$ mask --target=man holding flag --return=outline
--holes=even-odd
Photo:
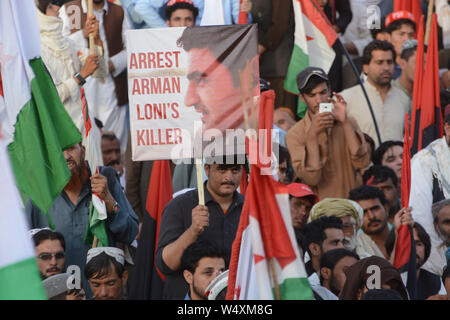
[[[64,151],[64,156],[71,173],[71,179],[48,211],[56,230],[63,235],[67,243],[66,252],[66,265],[79,265],[83,275],[87,252],[92,244],[92,235],[97,236],[103,245],[115,246],[119,242],[129,245],[134,241],[138,231],[138,220],[123,192],[114,169],[110,167],[100,168],[100,173],[91,173],[85,160],[85,148],[79,143]],[[92,199],[92,193],[97,193],[106,204],[107,216],[103,226],[93,228],[89,221],[89,210]],[[41,228],[46,227],[50,224],[46,217],[32,201],[28,199],[25,211],[31,228]],[[86,290],[87,298],[91,297],[87,280],[82,276],[82,285]]]

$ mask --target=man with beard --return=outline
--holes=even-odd
[[[123,188],[125,188],[125,172],[121,162],[120,142],[116,136],[113,132],[105,132],[102,134],[101,147],[104,165],[107,166],[113,167],[119,176],[120,182]]]
[[[350,191],[350,199],[355,201],[360,205],[364,212],[362,224],[362,231],[357,237],[356,242],[356,252],[359,256],[360,251],[363,255],[366,251],[370,255],[374,255],[382,258],[389,259],[389,255],[385,246],[386,240],[389,234],[388,217],[386,210],[387,201],[382,191],[372,186],[363,185]],[[403,208],[394,216],[394,226],[397,231],[401,224],[412,225],[413,222],[411,214],[412,208]]]
[[[100,167],[100,173],[92,174],[85,159],[85,148],[79,143],[63,151],[63,153],[71,173],[71,178],[61,193],[55,200],[47,215],[45,215],[28,198],[25,211],[31,228],[40,228],[47,227],[52,223],[57,231],[63,235],[66,242],[66,265],[79,265],[83,275],[87,252],[92,244],[85,242],[85,238],[89,216],[89,209],[92,198],[92,193],[97,193],[105,203],[107,211],[107,217],[105,224],[109,245],[114,247],[119,242],[129,245],[134,241],[138,231],[138,220],[127,200],[119,183],[116,174],[111,167]],[[91,297],[87,280],[82,276],[82,287],[86,289],[87,298]]]
[[[331,250],[325,253],[322,257],[320,265],[320,281],[322,286],[323,286],[332,292],[338,297],[343,287],[346,280],[346,276],[344,271],[355,263],[361,258],[355,253],[346,249],[339,248]]]
[[[424,266],[425,269],[436,274],[442,275],[442,270],[446,263],[444,255],[445,248],[441,241],[447,241],[450,231],[446,231],[444,220],[441,216],[445,216],[445,212],[449,210],[447,206],[442,207],[442,212],[431,212],[432,204],[450,198],[450,104],[445,108],[444,119],[444,136],[432,142],[425,148],[416,153],[411,161],[411,182],[410,201],[409,205],[414,208],[413,216],[415,221],[419,222],[425,229],[430,236],[432,245],[430,257]],[[436,220],[438,216],[440,220]]]
[[[450,248],[450,199],[446,199],[441,201],[434,204],[432,208],[433,220],[434,228],[441,241],[441,243],[437,245],[436,249],[437,251],[443,259],[444,262],[442,266],[442,271],[448,261],[448,256]]]
[[[184,300],[207,300],[206,289],[213,279],[221,273],[225,271],[225,252],[211,243],[204,241],[196,241],[187,248],[184,252],[181,260],[181,264],[183,269],[183,276],[189,286],[189,290]]]
[[[51,276],[62,273],[64,269],[65,259],[65,240],[61,233],[52,231],[49,229],[34,229],[29,232],[37,232],[32,235],[35,246],[39,271],[43,280]]]
[[[425,300],[435,295],[441,295],[446,294],[446,291],[440,276],[421,268],[430,256],[431,248],[431,241],[429,236],[424,229],[419,223],[415,222],[413,226],[413,233],[416,255],[416,265],[417,273],[416,277],[417,281],[417,287],[416,298],[419,300]],[[386,241],[386,248],[390,256],[395,246],[396,233],[392,229]]]
[[[333,249],[339,248],[343,248],[344,235],[342,229],[342,222],[339,218],[332,216],[328,217],[324,216],[316,220],[305,225],[301,232],[302,246],[303,252],[307,252],[310,258],[310,260],[305,263],[305,267],[308,277],[309,282],[312,288],[316,300],[337,300],[337,297],[327,289],[320,284],[318,273],[320,270],[320,265],[323,254]]]
[[[214,159],[208,158],[204,167],[208,179],[204,184],[204,197],[205,205],[199,205],[198,192],[197,188],[176,197],[169,202],[163,211],[155,259],[157,267],[166,277],[163,293],[163,299],[184,299],[188,288],[183,276],[181,261],[182,256],[187,247],[198,239],[206,240],[231,252],[231,247],[235,237],[244,201],[243,195],[236,191],[241,181],[242,165],[236,164],[239,157],[235,156],[233,164],[226,163],[226,157],[219,157]]]
[[[374,40],[365,47],[363,55],[363,71],[367,76],[367,80],[364,84],[368,96],[371,103],[382,141],[389,140],[402,140],[405,114],[409,111],[411,106],[409,97],[401,90],[391,85],[394,72],[394,64],[396,56],[395,49],[389,42],[385,41]],[[377,136],[375,127],[367,101],[360,85],[356,85],[341,92],[343,98],[347,101],[347,114],[355,118],[361,130],[369,135],[375,142],[377,148],[380,143]]]

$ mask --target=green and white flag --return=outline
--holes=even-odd
[[[297,95],[299,94],[296,79],[299,72],[309,66],[321,67],[326,73],[330,69],[335,57],[335,53],[332,47],[338,37],[328,20],[323,11],[318,7],[316,2],[312,0],[293,0],[293,5],[295,17],[295,25],[294,46],[287,74],[285,80],[284,86],[287,91]],[[304,105],[298,111],[299,116],[303,117],[306,110]]]
[[[35,257],[35,250],[28,232],[24,214],[21,208],[21,200],[16,188],[9,159],[3,139],[0,136],[0,202],[1,206],[0,211],[0,300],[29,300],[46,299]]]
[[[55,87],[40,57],[41,53],[39,29],[37,22],[36,8],[33,0],[0,0],[0,82],[2,86],[0,90],[0,124],[4,142],[7,146],[16,183],[20,191],[31,199],[43,212],[47,212],[70,178],[70,173],[62,151],[67,148],[81,141],[81,136],[61,102]]]

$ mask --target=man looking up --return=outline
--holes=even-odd
[[[357,186],[356,175],[356,170],[368,167],[370,160],[370,152],[366,141],[355,120],[347,116],[347,103],[338,93],[335,100],[330,98],[330,88],[328,76],[321,68],[309,67],[299,73],[297,77],[297,83],[300,93],[300,97],[307,106],[306,116],[292,127],[286,136],[286,140],[295,173],[304,183],[311,187],[313,191],[319,198],[334,197],[345,198],[349,190]],[[319,113],[319,105],[324,102],[331,102],[334,106],[333,112]]]

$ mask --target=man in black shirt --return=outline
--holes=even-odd
[[[204,191],[205,205],[199,205],[197,189],[189,191],[171,200],[166,207],[162,215],[159,238],[156,253],[156,266],[166,277],[163,295],[163,299],[184,299],[189,288],[183,277],[181,267],[181,258],[186,248],[198,239],[209,241],[227,250],[226,268],[228,266],[231,249],[236,233],[244,200],[244,196],[236,191],[241,180],[242,164],[220,164],[216,162],[211,164],[205,164],[204,168],[208,179],[204,184]]]

